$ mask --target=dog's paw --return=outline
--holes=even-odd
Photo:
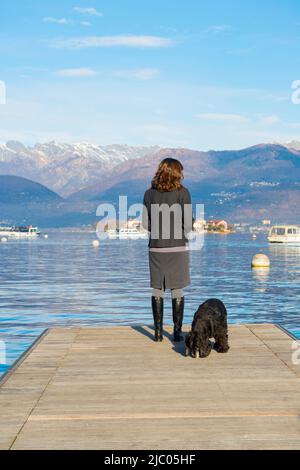
[[[230,348],[229,345],[223,346],[216,344],[214,346],[215,351],[222,354],[223,352],[223,354],[228,352]]]

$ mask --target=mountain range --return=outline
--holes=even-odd
[[[118,145],[100,146],[87,143],[72,144],[58,143],[53,141],[41,144],[39,143],[34,146],[25,146],[21,143],[17,141],[9,141],[5,144],[0,144],[0,174],[7,174],[27,178],[44,185],[56,192],[65,197],[84,188],[88,185],[95,184],[107,174],[111,172],[118,164],[147,155],[155,153],[159,150],[159,147],[133,147],[126,145]]]
[[[98,146],[90,144],[62,144],[51,142],[28,147],[16,141],[11,141],[0,146],[0,174],[5,175],[0,178],[0,222],[11,217],[15,220],[23,217],[22,222],[28,221],[31,217],[42,226],[82,225],[95,222],[95,211],[98,204],[102,202],[117,203],[119,195],[127,195],[130,203],[138,202],[142,200],[144,190],[149,186],[157,165],[163,158],[170,157],[178,158],[184,165],[185,184],[191,191],[194,202],[205,203],[205,217],[228,218],[232,222],[254,222],[268,217],[277,222],[289,222],[300,223],[300,142],[294,142],[287,144],[261,144],[240,150],[203,152],[184,148],[134,147],[123,145]],[[34,186],[35,182],[46,187],[43,191],[40,186]],[[33,186],[28,186],[28,180],[34,180]],[[21,177],[20,182],[17,178],[11,179],[11,175]]]

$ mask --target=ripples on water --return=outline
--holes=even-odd
[[[148,270],[147,241],[113,240],[103,241],[98,249],[91,247],[95,234],[56,233],[50,233],[49,239],[27,240],[23,241],[11,240],[7,243],[0,243],[0,340],[5,341],[7,352],[7,363],[11,365],[45,328],[53,326],[116,325],[151,324],[152,320],[149,298],[151,294]],[[186,305],[185,322],[189,323],[200,302],[211,297],[220,298],[227,305],[230,323],[272,322],[279,323],[300,338],[299,298],[300,264],[300,247],[268,245],[266,235],[260,235],[253,241],[248,233],[227,235],[207,235],[202,251],[193,251],[191,255],[192,286],[186,290]],[[252,255],[260,252],[268,254],[271,259],[271,270],[250,270]],[[166,303],[165,323],[171,323],[171,303],[169,297]],[[0,374],[9,366],[0,366]]]

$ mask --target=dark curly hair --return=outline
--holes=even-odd
[[[160,163],[156,173],[152,181],[152,188],[157,190],[161,192],[169,192],[181,189],[182,185],[183,173],[183,166],[180,161],[172,158],[166,158]]]

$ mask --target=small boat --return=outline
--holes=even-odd
[[[5,237],[24,238],[35,238],[39,236],[40,232],[37,227],[29,226],[15,226],[11,227],[0,227],[0,237]]]
[[[110,239],[144,239],[148,238],[148,233],[145,231],[139,230],[136,228],[127,228],[126,227],[122,228],[113,230],[108,230],[107,234]]]
[[[282,225],[280,226],[276,226],[272,227],[269,233],[268,240],[271,243],[276,243],[297,245],[300,244],[300,227],[296,225]]]

